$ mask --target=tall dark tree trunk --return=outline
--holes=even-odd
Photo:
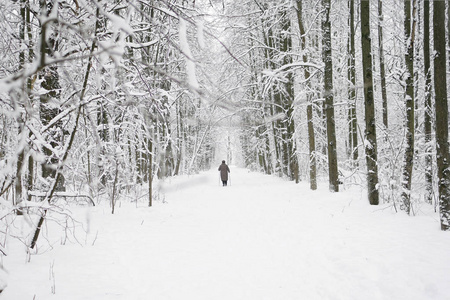
[[[58,67],[55,65],[46,66],[46,61],[49,57],[53,57],[53,54],[57,46],[56,35],[55,31],[49,34],[50,30],[49,26],[52,26],[52,22],[42,23],[41,32],[40,59],[40,66],[44,67],[41,73],[41,88],[47,92],[40,94],[40,120],[44,126],[48,125],[60,112],[60,108],[55,106],[55,101],[57,104],[60,97],[60,93],[61,87],[59,81]],[[43,152],[45,156],[45,161],[42,165],[42,177],[56,179],[57,167],[58,159],[57,154],[52,151],[62,144],[63,136],[62,122],[59,122],[48,131],[47,141],[51,148],[47,146],[43,145]],[[50,14],[53,8],[53,1],[48,2],[41,0],[40,5],[41,14],[46,17]],[[58,190],[64,190],[64,178],[59,176],[60,180],[57,184]]]
[[[74,142],[79,122],[79,120],[83,106],[82,104],[87,88],[89,76],[92,65],[92,55],[95,49],[96,45],[96,40],[94,40],[91,45],[90,54],[84,77],[82,88],[79,95],[79,102],[75,119],[75,124],[69,138],[69,140],[61,159],[61,162],[65,162],[67,159],[72,146]],[[61,172],[55,172],[55,180],[45,199],[50,203],[53,196],[55,192],[59,190],[58,182],[63,182],[63,176]],[[33,249],[37,242],[42,226],[44,220],[47,212],[45,208],[40,218],[30,245],[30,248]],[[97,18],[94,31],[96,34],[97,32],[99,21],[99,8],[97,8]],[[41,1],[41,9],[46,6]]]
[[[264,133],[265,141],[264,143],[265,147],[264,156],[267,168],[266,169],[266,173],[270,175],[273,171],[273,169],[271,157],[272,153],[271,155],[270,138],[269,129],[265,124],[264,128],[265,127]]]
[[[384,54],[383,28],[384,24],[383,7],[383,0],[378,0],[378,36],[379,56],[380,72],[381,86],[382,106],[383,124],[386,130],[388,127],[388,105],[386,85],[385,59]]]
[[[447,50],[449,50],[447,53],[447,54],[450,58],[450,25],[450,3],[447,2],[449,1],[443,1],[447,3],[447,42],[448,42],[447,46]],[[450,60],[448,60],[449,66],[450,68]],[[424,1],[429,1],[427,0],[426,0]],[[435,2],[435,1],[436,0],[432,1]]]
[[[153,192],[153,154],[153,144],[152,140],[153,140],[151,132],[149,132],[151,131],[147,132],[147,136],[144,141],[146,142],[146,150],[147,152],[145,158],[146,156],[146,162],[147,170],[145,170],[148,184],[148,194],[149,192],[148,201],[148,206],[150,207],[152,206]]]
[[[279,173],[280,177],[283,173],[281,148],[280,144],[282,144],[281,137],[278,136],[279,128],[279,121],[271,121],[271,133],[273,137],[274,150],[274,154],[275,162],[274,160],[273,172]],[[275,45],[273,34],[272,30],[269,28],[268,30],[263,32],[264,41],[265,47],[264,51],[265,57],[265,62],[264,67],[268,69],[275,69],[276,67],[273,61]],[[280,105],[279,94],[278,92],[271,89],[269,93],[270,95],[270,106],[268,107],[269,115],[273,116],[281,112],[279,110]]]
[[[429,22],[430,2],[429,0],[424,0],[424,41],[423,39],[424,46],[424,62],[425,84],[424,116],[425,153],[425,169],[426,191],[425,199],[428,203],[432,204],[433,186],[433,170],[432,147],[431,143],[432,139],[432,106],[431,99],[432,99],[431,80],[430,47],[430,26]]]
[[[350,0],[349,3],[350,18],[349,19],[349,37],[348,46],[349,50],[348,67],[348,79],[350,86],[348,92],[349,99],[348,106],[348,123],[349,127],[348,138],[348,153],[354,164],[356,164],[359,156],[358,149],[357,122],[356,107],[356,80],[355,57],[356,53],[355,46],[355,23],[354,19],[355,15],[354,10],[354,0]]]
[[[372,51],[370,29],[370,1],[361,1],[361,32],[362,54],[363,75],[364,87],[365,119],[365,123],[366,127],[365,132],[365,151],[367,170],[368,198],[371,205],[379,205],[378,177],[377,154],[376,122],[375,120],[375,110],[373,94]]]
[[[14,205],[15,205],[19,206],[22,201],[24,200],[23,195],[23,191],[22,178],[24,166],[25,154],[25,149],[21,149],[18,155],[17,160],[17,168],[15,182],[15,198]],[[25,134],[24,129],[24,123],[20,116],[19,117],[19,132],[20,130],[19,136],[19,140],[23,140],[25,138],[24,135]],[[16,209],[17,214],[20,215],[22,214],[20,207],[17,211]]]
[[[416,0],[404,0],[405,22],[404,21],[405,38],[405,45],[407,51],[405,55],[405,64],[407,69],[405,82],[406,84],[405,104],[406,112],[406,122],[405,126],[406,132],[406,147],[404,155],[404,160],[402,186],[402,200],[404,208],[407,214],[410,214],[411,210],[411,201],[410,197],[414,157],[414,143],[415,119],[414,78],[414,50],[415,26]]]
[[[309,93],[307,95],[307,123],[308,131],[309,153],[309,166],[310,188],[312,190],[317,190],[317,178],[316,155],[315,136],[313,119],[313,115],[312,104],[310,100],[311,97]],[[304,24],[303,19],[303,15],[302,0],[297,0],[297,18],[301,37],[300,38],[300,43],[302,51],[302,58],[303,62],[307,63],[308,59],[306,53],[305,53],[307,45],[306,44],[306,33]],[[309,68],[305,67],[304,70],[304,75],[306,82],[306,86],[309,87],[311,78]]]
[[[30,6],[28,1],[26,1],[25,10],[26,21],[26,25],[28,37],[28,42],[27,46],[28,50],[28,62],[31,63],[35,57],[33,43],[32,45],[33,35],[31,17]],[[34,159],[31,154],[28,159],[28,167],[27,186],[27,190],[29,191],[33,190],[34,174]],[[28,77],[27,82],[27,92],[32,90],[32,79]],[[31,194],[29,194],[27,200],[29,201],[33,200]]]
[[[28,165],[27,184],[27,190],[29,191],[33,190],[34,172],[34,160],[32,156],[30,155],[28,159]],[[27,198],[28,201],[31,201],[32,197],[32,196],[30,193]]]
[[[449,163],[450,161],[448,135],[448,110],[446,62],[446,44],[445,21],[445,1],[434,1],[433,14],[434,50],[435,54],[434,59],[434,77],[435,99],[436,136],[436,149],[438,182],[441,229],[445,231],[450,230],[450,176]]]
[[[101,157],[106,154],[105,144],[110,140],[109,133],[109,125],[107,109],[107,103],[104,99],[97,102],[97,123],[98,133],[100,140],[102,144],[99,148],[100,148],[99,153]],[[98,169],[98,173],[100,177],[100,181],[101,185],[106,186],[107,180],[107,174],[105,174],[105,170],[106,166],[99,164]]]
[[[294,77],[291,71],[286,75],[286,81],[284,85],[283,98],[284,113],[286,114],[286,121],[284,126],[285,136],[285,163],[288,168],[287,174],[291,180],[295,180],[297,184],[299,181],[298,164],[297,159],[295,137],[294,107]],[[282,12],[282,42],[281,49],[284,55],[283,65],[288,65],[292,63],[292,39],[290,34],[288,34],[291,30],[289,15],[287,12]]]
[[[19,153],[17,159],[17,166],[15,182],[15,198],[14,205],[19,205],[23,200],[23,191],[22,178],[23,168],[25,156],[25,148],[19,149]],[[19,32],[18,32],[21,43],[25,43],[26,29],[27,29],[26,22],[26,12],[27,0],[20,0],[20,11],[21,21],[19,27]],[[19,141],[23,141],[25,132],[25,126],[23,118],[20,113],[17,118],[19,134]],[[25,47],[20,47],[21,49],[19,53],[19,68],[23,70],[26,61],[25,52]],[[28,97],[28,87],[24,88],[23,97]],[[22,214],[20,209],[18,209],[16,214]]]
[[[325,65],[324,76],[325,109],[326,115],[327,140],[329,177],[329,187],[330,191],[337,192],[339,191],[338,177],[337,154],[334,110],[333,72],[331,34],[331,22],[330,20],[331,0],[323,0],[322,2],[324,9],[322,20],[323,48],[322,50],[323,54],[323,60]]]
[[[183,110],[183,105],[177,100],[175,104],[176,108],[176,120],[177,124],[176,129],[177,138],[176,143],[177,143],[176,148],[176,155],[174,155],[175,166],[174,171],[174,176],[178,175],[180,171],[182,156],[182,131],[184,130],[184,126],[183,119],[184,121]]]
[[[316,190],[317,188],[317,172],[316,153],[315,136],[313,120],[313,114],[312,103],[308,103],[307,106],[307,116],[308,130],[309,152],[309,167],[310,185],[310,189],[312,190]]]
[[[154,134],[153,129],[156,125],[156,119],[152,119],[149,115],[146,115],[145,121],[147,129],[146,136],[144,140],[146,144],[145,162],[146,170],[144,170],[145,174],[145,178],[148,184],[148,206],[151,207],[153,203],[153,155],[154,157],[153,144]],[[145,66],[151,65],[151,47],[147,47],[142,49],[141,56]],[[153,1],[149,1],[149,7],[145,6],[142,2],[143,8],[143,12],[144,10],[152,21],[155,17],[155,12],[154,8]],[[152,41],[152,35],[153,33],[151,25],[144,39],[146,43]],[[150,69],[146,68],[144,72],[145,72],[146,76],[150,78],[155,75]],[[181,126],[180,130],[184,130],[183,126]]]

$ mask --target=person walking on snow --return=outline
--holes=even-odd
[[[230,173],[230,169],[229,169],[228,165],[225,164],[225,160],[223,160],[221,165],[219,166],[218,171],[220,171],[220,175],[223,185],[223,186],[227,186],[228,177],[228,173]]]

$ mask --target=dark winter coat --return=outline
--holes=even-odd
[[[223,163],[219,166],[218,171],[220,171],[221,180],[224,181],[228,181],[228,174],[230,171],[229,167],[224,163]]]

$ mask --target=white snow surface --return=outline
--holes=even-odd
[[[365,193],[358,188],[349,189],[338,193],[327,192],[325,183],[322,190],[310,191],[306,182],[296,184],[276,177],[231,167],[231,186],[221,187],[216,169],[193,176],[181,176],[165,181],[165,201],[156,201],[151,209],[143,202],[132,204],[122,201],[113,216],[108,205],[100,205],[90,209],[73,207],[73,214],[86,225],[89,220],[90,232],[77,243],[61,244],[53,240],[53,250],[31,255],[31,261],[27,263],[24,247],[9,245],[8,256],[3,258],[8,286],[0,297],[1,300],[80,299],[292,299],[450,299],[450,233],[440,231],[438,215],[428,206],[422,206],[416,217],[409,217],[402,213],[395,213],[389,205],[369,206]],[[41,239],[40,244],[49,243]]]

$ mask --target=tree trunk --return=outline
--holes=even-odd
[[[82,104],[84,97],[87,88],[90,71],[92,64],[92,57],[93,56],[89,56],[88,62],[82,88],[80,93],[80,97],[74,127],[70,135],[68,143],[62,158],[60,162],[65,162],[67,159],[72,146],[74,141],[78,126],[82,108],[83,108]],[[62,173],[55,170],[55,180],[48,193],[45,199],[50,203],[52,198],[54,194],[58,189],[58,182],[63,182],[63,177]],[[45,218],[48,209],[44,209],[43,213],[40,218],[32,240],[30,244],[30,248],[33,249],[36,244],[38,238],[41,230],[41,227]],[[99,22],[98,18],[99,12],[99,8],[97,8],[97,19],[94,33],[97,33],[98,26]],[[96,46],[96,39],[92,43],[90,53],[92,55]],[[41,8],[45,6],[43,4],[41,1]]]
[[[325,109],[326,113],[327,143],[327,147],[329,175],[329,187],[330,191],[337,192],[339,191],[338,177],[337,154],[334,113],[333,78],[333,74],[332,70],[333,66],[332,61],[331,29],[330,13],[331,0],[323,0],[324,13],[322,18],[322,31],[323,35],[322,39],[323,43],[323,60],[325,65],[324,76]]]
[[[283,175],[282,168],[281,149],[280,144],[282,143],[278,134],[278,125],[279,121],[271,121],[271,130],[273,142],[274,154],[274,172],[278,173],[279,177]],[[266,60],[265,67],[269,69],[274,69],[276,68],[272,60],[274,56],[274,50],[275,48],[273,34],[272,30],[269,28],[267,32],[263,32],[264,42],[266,46],[264,51]],[[271,117],[276,115],[279,111],[279,94],[271,88],[270,92],[270,101],[271,105],[268,109]]]
[[[316,169],[315,138],[312,104],[310,102],[310,96],[311,95],[307,94],[307,123],[308,131],[309,153],[309,166],[310,188],[312,190],[317,190],[317,173]],[[301,37],[300,38],[300,43],[302,51],[302,56],[303,62],[307,63],[308,59],[306,53],[306,33],[304,27],[303,21],[303,17],[302,0],[297,0],[297,18]],[[311,90],[309,89],[310,83],[310,73],[309,68],[305,67],[304,70],[305,83],[307,87],[306,90]]]
[[[19,149],[19,153],[17,159],[17,166],[15,182],[15,198],[14,205],[19,205],[23,200],[23,196],[22,175],[23,167],[25,156],[25,148]],[[20,0],[20,12],[21,20],[19,28],[19,37],[21,42],[25,44],[26,27],[26,4],[27,6],[26,0]],[[18,131],[19,141],[23,141],[25,137],[24,134],[25,126],[24,121],[20,113],[17,118],[18,126]],[[25,65],[25,47],[21,47],[19,54],[19,68],[23,70]],[[23,97],[28,97],[28,90],[26,87],[23,92]],[[17,208],[16,212],[18,215],[22,214],[21,210]]]
[[[147,173],[149,198],[148,197],[149,203],[149,207],[153,206],[152,205],[153,189],[152,183],[153,179],[153,147],[152,138],[149,133],[149,135],[146,139],[147,143],[147,152],[148,150],[147,157]]]
[[[291,180],[295,180],[296,184],[299,182],[298,171],[298,165],[296,152],[295,133],[294,110],[294,100],[295,96],[294,91],[294,77],[291,71],[286,75],[286,81],[284,85],[283,100],[284,111],[286,115],[285,130],[285,163],[287,167],[287,174]],[[282,31],[285,36],[283,40],[282,50],[284,53],[283,65],[288,65],[292,63],[292,58],[291,54],[292,50],[292,39],[290,35],[285,33],[291,32],[290,21],[287,14],[282,13],[283,23]]]
[[[443,1],[447,3],[447,43],[448,41],[447,48],[447,55],[450,57],[450,23],[450,3],[447,2],[449,1]],[[447,62],[450,64],[450,60]],[[428,0],[423,0],[426,1],[430,1]],[[434,0],[433,3],[435,2]],[[444,26],[443,24],[442,26]],[[448,66],[450,67],[450,65]]]
[[[53,23],[44,23],[41,28],[41,35],[40,56],[41,54],[40,66],[44,67],[41,73],[41,88],[47,92],[40,94],[40,120],[44,126],[49,124],[60,112],[60,108],[56,107],[54,103],[59,101],[61,87],[59,81],[58,67],[55,65],[46,66],[46,58],[52,57],[56,47],[56,32],[48,34],[51,30],[47,27]],[[55,126],[50,129],[47,138],[48,144],[52,147],[43,146],[43,152],[45,156],[45,160],[42,165],[42,177],[56,179],[56,166],[58,162],[57,156],[52,149],[56,149],[62,142],[63,136],[62,122],[60,120]],[[41,0],[40,5],[41,14],[46,17],[50,14],[52,10],[53,2],[47,3]],[[61,180],[58,184],[57,190],[64,190],[64,178],[60,175]]]
[[[353,162],[353,165],[357,165],[357,161],[359,156],[358,149],[357,123],[356,108],[356,80],[355,57],[356,53],[355,48],[355,33],[354,10],[354,0],[350,0],[349,5],[350,12],[349,27],[350,31],[349,38],[349,44],[348,75],[348,79],[350,83],[348,94],[349,98],[348,119],[349,128],[348,139],[349,158],[351,158]]]
[[[15,198],[14,205],[18,206],[24,200],[23,195],[22,175],[23,171],[23,167],[25,156],[25,149],[22,149],[18,155],[17,160],[17,168],[15,182]],[[20,126],[19,124],[20,130],[19,139],[22,140],[24,132],[22,131],[24,130],[23,126],[23,122],[21,122]],[[16,211],[17,215],[22,215],[21,209],[19,207]]]
[[[379,205],[378,179],[377,152],[376,126],[375,119],[375,111],[373,93],[372,53],[370,31],[370,1],[361,1],[361,32],[362,54],[363,75],[364,85],[365,120],[366,129],[365,130],[365,152],[367,168],[368,200],[371,205]]]
[[[414,100],[414,57],[415,19],[416,5],[414,0],[404,0],[405,20],[404,24],[405,36],[405,42],[407,51],[405,55],[405,64],[407,69],[405,82],[406,84],[405,104],[406,112],[406,122],[405,126],[406,134],[406,147],[404,155],[404,160],[402,186],[402,200],[404,208],[407,214],[410,214],[411,210],[411,202],[410,198],[412,175],[414,159],[414,142],[415,120],[414,113],[415,109]]]
[[[27,186],[27,190],[29,191],[33,190],[34,169],[34,160],[32,156],[30,155],[28,159],[28,167]],[[31,201],[32,196],[29,193],[27,200],[30,201]]]
[[[386,86],[385,62],[384,55],[383,31],[384,22],[383,9],[383,0],[378,0],[378,36],[379,56],[380,72],[381,86],[382,106],[383,124],[386,130],[388,127],[388,106]]]
[[[450,176],[449,163],[450,159],[448,137],[448,101],[447,96],[446,53],[445,13],[445,1],[434,1],[433,16],[434,48],[435,55],[434,58],[434,78],[435,98],[436,138],[436,149],[438,181],[440,215],[441,229],[445,231],[450,230]]]
[[[307,116],[308,130],[309,152],[309,167],[310,185],[310,189],[312,190],[316,190],[317,188],[317,170],[316,161],[315,136],[313,120],[313,115],[312,104],[308,102],[307,107]]]
[[[34,48],[32,44],[33,37],[31,19],[30,6],[28,1],[25,7],[26,24],[28,36],[28,60],[31,64],[34,58]],[[28,169],[27,186],[27,190],[29,191],[33,190],[34,172],[34,158],[30,155],[28,159]],[[31,91],[32,87],[32,79],[28,77],[27,82],[27,91]],[[27,201],[32,201],[32,197],[29,193]]]
[[[425,199],[428,203],[432,204],[433,186],[433,164],[431,144],[432,138],[432,108],[431,99],[432,95],[431,86],[431,76],[430,53],[430,26],[429,21],[430,1],[426,0],[424,2],[424,41],[423,39],[424,47],[424,62],[425,84],[424,123],[425,147],[425,169],[426,191]]]

